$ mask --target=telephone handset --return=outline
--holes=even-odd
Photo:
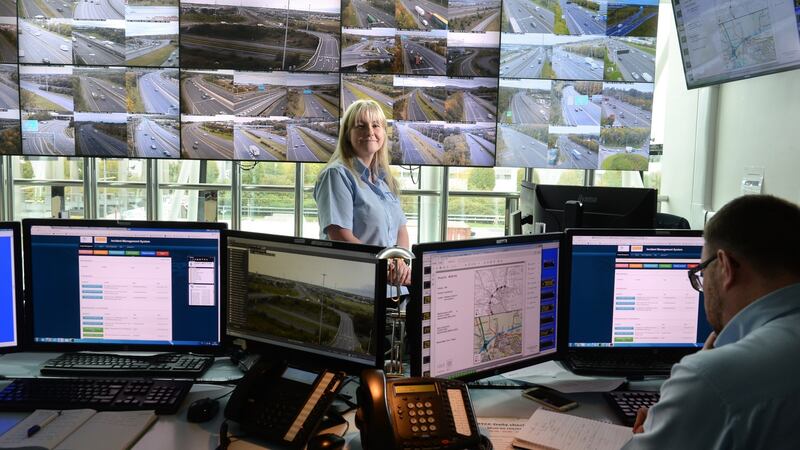
[[[294,448],[302,448],[313,434],[342,385],[345,374],[341,372],[323,371],[319,374],[309,372],[288,366],[282,363],[278,364],[260,361],[248,371],[232,393],[225,410],[225,418],[239,422],[241,428],[256,436]]]
[[[356,425],[360,429],[362,447],[366,450],[401,450],[409,448],[452,449],[491,449],[489,441],[480,435],[466,384],[459,381],[436,378],[402,378],[387,380],[383,372],[379,370],[367,369],[361,375],[361,383],[357,392],[359,408],[356,414]]]

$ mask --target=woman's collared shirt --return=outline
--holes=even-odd
[[[325,168],[319,177],[314,190],[314,197],[317,204],[321,239],[329,238],[326,232],[328,226],[335,225],[352,231],[355,237],[365,244],[387,247],[396,245],[399,228],[407,222],[398,198],[393,194],[385,181],[386,173],[379,173],[375,183],[370,180],[368,168],[355,158],[355,169],[361,174],[358,178],[345,166],[340,162],[336,162]]]

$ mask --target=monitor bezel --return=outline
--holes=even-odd
[[[788,71],[797,70],[800,66],[800,60],[795,64],[788,66],[769,70],[761,71],[754,73],[731,77],[726,77],[720,80],[695,83],[690,84],[686,70],[686,56],[684,56],[685,47],[680,38],[686,36],[680,32],[678,25],[678,20],[677,11],[675,7],[675,0],[671,0],[671,5],[676,28],[677,37],[681,58],[681,65],[687,90],[690,90],[718,85],[726,83],[756,78],[763,76],[775,74]]]
[[[12,266],[14,273],[14,302],[15,312],[13,320],[15,321],[16,329],[16,344],[4,347],[0,347],[0,354],[10,353],[25,350],[25,335],[24,313],[23,268],[23,261],[21,247],[21,224],[18,222],[0,222],[0,229],[10,229],[12,232],[12,248],[14,260]]]
[[[657,355],[666,355],[677,358],[699,351],[698,347],[601,347],[569,347],[570,321],[570,296],[572,256],[572,244],[574,236],[606,236],[613,237],[617,236],[672,237],[703,237],[703,230],[667,229],[609,229],[587,228],[570,228],[565,231],[562,247],[563,251],[560,270],[560,291],[561,309],[558,320],[561,333],[558,337],[558,345],[563,354],[581,352],[596,354],[606,353],[634,357],[645,357]],[[689,283],[688,277],[685,282]]]
[[[559,266],[563,264],[563,233],[559,232],[528,235],[522,235],[454,241],[446,241],[418,244],[411,247],[415,257],[412,267],[412,285],[411,296],[407,309],[407,329],[411,376],[422,376],[422,350],[421,346],[422,326],[422,270],[426,253],[434,251],[453,250],[477,247],[488,247],[500,245],[528,245],[549,242],[555,242],[559,243],[558,252],[559,256],[558,261]],[[486,369],[459,376],[447,377],[464,381],[471,381],[497,375],[547,361],[558,359],[561,355],[559,343],[559,335],[563,333],[559,317],[563,314],[560,287],[557,286],[555,351],[545,355],[533,356],[490,369]],[[562,284],[560,266],[558,271],[558,285]]]
[[[329,356],[310,351],[305,351],[271,342],[226,334],[226,339],[229,345],[236,346],[237,342],[242,343],[248,352],[259,354],[264,358],[278,359],[299,368],[315,371],[322,369],[341,370],[353,375],[358,375],[364,369],[376,368],[383,369],[385,346],[383,333],[375,333],[373,337],[375,348],[375,359],[371,364],[361,363],[333,354]],[[292,245],[321,248],[329,250],[352,251],[370,253],[376,256],[385,247],[336,241],[313,239],[236,230],[228,230],[223,235],[223,247],[226,266],[228,266],[229,238],[254,240],[285,245]],[[387,266],[385,260],[376,260],[375,287],[375,303],[373,324],[375,330],[384,330],[386,322],[385,313],[388,301],[386,300]],[[229,305],[229,270],[223,270],[223,295],[226,300],[226,309]],[[224,312],[226,330],[229,315],[227,309]]]
[[[223,252],[224,232],[227,228],[227,224],[223,222],[142,221],[70,219],[22,219],[22,225],[24,245],[25,313],[25,342],[26,350],[69,352],[82,351],[145,351],[168,352],[195,352],[212,355],[221,355],[225,353],[225,315],[226,307],[222,279],[224,271],[222,260],[224,256]],[[219,296],[218,300],[219,316],[219,340],[217,344],[208,346],[196,345],[125,344],[53,343],[34,342],[34,333],[33,290],[31,251],[31,229],[35,226],[120,228],[161,228],[199,230],[220,231],[219,246]]]

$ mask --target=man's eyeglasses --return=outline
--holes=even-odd
[[[710,257],[706,261],[702,262],[695,267],[688,270],[688,277],[692,287],[699,292],[703,292],[703,280],[702,271],[711,263],[716,260],[717,256],[716,254]]]

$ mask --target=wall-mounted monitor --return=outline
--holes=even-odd
[[[800,68],[800,3],[796,0],[767,0],[763,1],[737,0],[718,2],[699,0],[672,0],[687,87],[691,89]]]

